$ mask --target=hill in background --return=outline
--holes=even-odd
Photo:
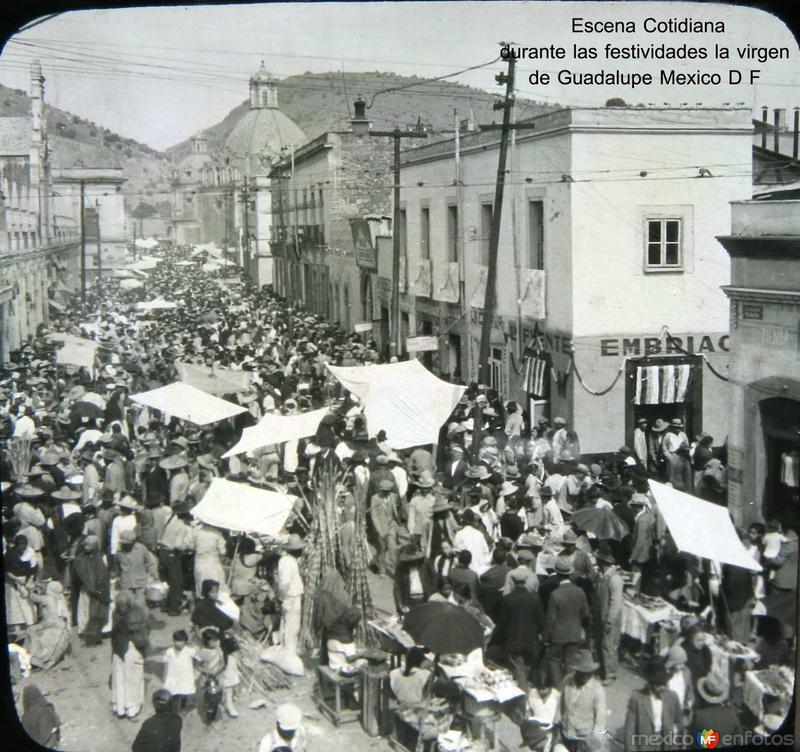
[[[418,119],[427,127],[443,134],[452,133],[455,109],[461,121],[473,115],[476,123],[499,122],[500,115],[492,106],[499,96],[481,90],[448,81],[428,83],[426,79],[379,72],[331,72],[317,74],[307,73],[285,78],[278,83],[278,99],[281,111],[297,123],[311,140],[328,130],[349,130],[352,102],[360,95],[369,103],[375,98],[367,114],[376,129],[394,128],[398,124],[403,128],[416,126]],[[221,122],[200,132],[207,138],[209,151],[219,148],[240,119],[249,110],[249,99],[231,110]],[[528,118],[555,107],[518,97],[518,118]],[[191,143],[187,140],[168,148],[165,152],[177,161],[189,153]],[[380,91],[396,87],[410,87],[399,90],[375,95]]]
[[[57,167],[121,167],[126,181],[123,187],[127,205],[131,210],[142,204],[149,204],[161,210],[163,216],[169,216],[169,177],[170,163],[164,154],[132,139],[123,137],[98,124],[54,107],[45,103],[45,115],[52,166]],[[30,98],[25,92],[0,85],[0,117],[28,115],[30,111]]]

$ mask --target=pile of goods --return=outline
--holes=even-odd
[[[514,688],[517,686],[510,672],[503,669],[497,670],[485,669],[466,681],[466,686],[473,688],[486,688],[491,690],[495,690],[509,688]]]
[[[794,680],[794,676],[790,669],[784,666],[773,666],[756,672],[756,676],[768,693],[781,697],[791,695],[793,691]]]
[[[629,596],[631,602],[637,605],[639,605],[649,610],[653,610],[665,607],[669,605],[666,601],[659,597],[648,596],[640,593],[634,593]]]
[[[276,689],[288,688],[290,683],[286,675],[281,669],[274,665],[262,662],[260,657],[265,645],[243,630],[236,630],[236,637],[239,647],[237,657],[239,670],[242,682],[249,692],[257,691],[263,694],[268,693]]]

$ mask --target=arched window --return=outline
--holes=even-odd
[[[261,92],[261,104],[265,107],[269,105],[269,94],[268,89],[263,89]]]

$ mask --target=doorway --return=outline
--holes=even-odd
[[[800,402],[789,398],[776,397],[762,400],[759,405],[764,442],[765,473],[764,478],[764,514],[767,519],[777,518],[785,525],[797,526],[800,521],[800,479],[798,472],[800,468]]]

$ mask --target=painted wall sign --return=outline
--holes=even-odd
[[[369,223],[364,218],[351,218],[350,222],[353,239],[356,263],[359,267],[377,270],[377,261],[374,247],[372,243]]]
[[[600,340],[601,355],[608,357],[653,355],[662,354],[680,354],[682,350],[692,353],[729,352],[729,335],[699,335],[673,336],[669,339],[657,336],[647,337],[636,336],[628,338],[624,337],[604,338]]]
[[[761,304],[749,303],[743,303],[742,312],[742,319],[759,320],[763,320],[763,307]]]
[[[371,331],[373,330],[373,326],[372,322],[363,322],[354,324],[354,331],[357,333],[361,333]]]
[[[407,338],[406,343],[406,349],[410,352],[439,351],[439,340],[437,336],[420,336],[422,337]]]

